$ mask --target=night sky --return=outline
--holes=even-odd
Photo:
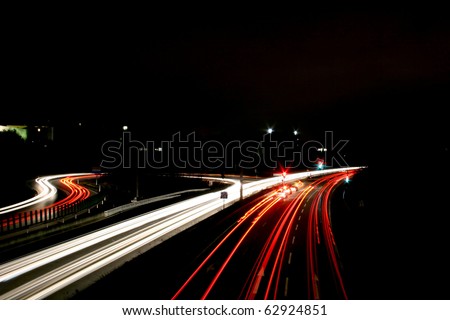
[[[327,124],[318,130],[338,128],[338,121],[367,122],[375,115],[380,122],[395,109],[408,116],[415,112],[411,107],[418,108],[427,117],[441,108],[434,97],[428,97],[429,92],[442,95],[448,84],[450,69],[450,25],[446,16],[427,13],[317,12],[300,12],[278,15],[228,15],[226,11],[208,15],[201,13],[161,13],[156,10],[145,18],[127,19],[118,16],[102,19],[46,19],[47,15],[30,21],[25,17],[11,25],[6,33],[6,93],[10,98],[2,110],[9,122],[38,121],[97,121],[103,125],[114,124],[142,125],[154,131],[172,133],[180,128],[188,130],[264,130],[268,125],[280,130],[313,130],[318,115]],[[430,101],[425,105],[411,106],[418,98]],[[417,90],[427,91],[417,97]],[[400,100],[389,102],[389,97]]]
[[[449,104],[450,64],[450,24],[444,12],[410,11],[367,11],[345,10],[333,11],[303,10],[248,13],[230,8],[211,9],[209,14],[192,7],[175,11],[156,8],[139,15],[45,15],[21,14],[8,25],[4,41],[4,102],[0,124],[49,124],[63,129],[55,132],[55,138],[70,131],[81,123],[95,139],[95,145],[110,138],[126,124],[135,136],[143,140],[169,139],[176,132],[195,132],[201,139],[259,139],[269,126],[286,138],[298,129],[303,140],[323,138],[325,131],[333,131],[336,139],[345,139],[361,165],[398,158],[410,161],[416,156],[411,150],[421,146],[419,152],[425,152],[427,158],[435,157],[434,152],[448,154],[447,122],[441,111]]]

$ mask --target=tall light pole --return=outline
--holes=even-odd
[[[240,171],[240,200],[243,200],[243,170],[241,166]]]
[[[274,131],[273,128],[269,127],[267,130],[267,133],[264,135],[263,140],[264,141],[267,134],[269,135],[269,145],[271,141],[271,136]],[[265,168],[266,166],[270,168],[270,166],[267,166],[266,161],[265,163],[266,157],[264,146],[262,148],[262,154],[264,166]],[[269,146],[269,159],[271,159],[271,150]],[[273,173],[273,167],[272,169],[272,175]]]
[[[135,185],[136,191],[135,198],[130,201],[132,202],[137,202],[139,197],[139,160],[139,152],[143,150],[141,149],[139,149],[138,152],[138,161],[136,170],[135,181]],[[130,130],[128,129],[130,128],[126,125],[123,125],[122,128],[123,132]]]

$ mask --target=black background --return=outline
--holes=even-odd
[[[167,139],[176,132],[197,132],[202,139],[258,139],[269,126],[287,136],[294,129],[300,130],[303,139],[322,139],[325,131],[333,131],[338,139],[348,139],[353,165],[369,165],[370,172],[371,219],[366,219],[373,234],[373,251],[382,250],[393,269],[384,278],[400,294],[387,296],[412,298],[409,292],[445,292],[448,287],[448,215],[449,146],[446,111],[449,105],[450,65],[450,25],[444,10],[392,11],[314,10],[246,11],[235,8],[188,8],[178,10],[155,8],[141,11],[137,14],[82,11],[78,15],[70,10],[48,13],[20,11],[5,22],[3,45],[3,99],[0,124],[46,124],[54,126],[58,157],[91,166],[90,155],[97,161],[99,147],[105,140],[117,137],[123,125],[128,125],[135,136],[144,139]],[[23,156],[19,165],[32,167],[32,157]],[[86,130],[80,143],[77,126],[80,122]]]

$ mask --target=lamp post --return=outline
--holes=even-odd
[[[271,161],[271,150],[270,145],[272,138],[272,134],[274,131],[275,130],[271,127],[270,126],[267,130],[267,133],[264,135],[263,140],[264,141],[266,135],[268,134],[269,136],[269,145],[268,156]],[[266,156],[264,146],[262,149],[263,164],[264,162],[266,168],[267,167],[270,169],[272,169],[271,172],[273,176],[273,167],[271,167],[272,163],[271,162],[268,166],[266,162]],[[267,147],[266,145],[265,147]]]

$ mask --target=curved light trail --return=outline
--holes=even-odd
[[[334,175],[325,181],[323,187],[318,190],[317,195],[313,198],[308,219],[307,254],[308,266],[307,264],[308,282],[308,297],[311,299],[320,299],[319,268],[317,249],[321,242],[322,237],[325,246],[329,261],[330,270],[335,281],[338,285],[338,289],[344,299],[348,299],[336,254],[337,250],[330,219],[329,202],[329,198],[332,191],[338,184],[354,173],[349,173],[344,175],[340,174]],[[321,225],[322,232],[319,231]]]
[[[90,190],[76,183],[80,179],[91,179],[99,176],[98,174],[86,173],[71,173],[73,174],[56,175],[41,177],[35,180],[39,194],[36,196],[27,200],[2,208],[0,215],[8,213],[13,215],[13,219],[3,219],[0,223],[0,227],[3,229],[15,224],[16,219],[21,219],[24,224],[32,223],[33,220],[37,220],[36,205],[40,206],[39,210],[68,207],[76,203],[86,199],[91,195]],[[53,183],[54,180],[58,180],[62,184],[62,188],[67,194],[63,199],[46,206],[44,205],[47,201],[55,198],[58,191],[57,187]],[[31,211],[29,215],[20,217],[19,213],[27,211],[26,208]],[[25,209],[22,211],[18,210]]]
[[[93,174],[87,173],[70,173],[66,174],[53,175],[41,177],[36,178],[35,180],[37,195],[29,199],[7,206],[0,208],[0,214],[3,214],[11,212],[16,212],[34,205],[42,203],[48,200],[53,198],[57,192],[57,188],[50,182],[57,179],[73,177],[91,176]],[[74,188],[72,183],[70,188]]]
[[[55,207],[61,205],[69,205],[87,199],[90,195],[90,190],[80,185],[76,182],[73,181],[76,179],[90,179],[94,178],[99,175],[93,174],[88,175],[83,175],[75,177],[73,176],[66,177],[59,180],[69,191],[69,194],[65,198],[47,207]]]

